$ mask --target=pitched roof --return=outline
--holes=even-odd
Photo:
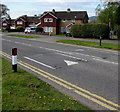
[[[57,19],[57,17],[54,13],[50,12],[45,12],[39,17],[41,18],[45,16],[46,14],[50,14],[51,15]]]
[[[39,21],[39,17],[37,16],[28,16],[27,19],[28,22],[31,23],[38,23]]]
[[[22,16],[17,18],[15,21],[19,19],[19,18],[26,22],[31,23],[38,23],[39,21],[39,16],[30,16],[24,15]]]
[[[55,15],[60,19],[84,19],[85,16],[87,16],[87,12],[85,11],[72,11],[68,12],[64,11],[65,12],[61,11],[63,12],[55,12]]]
[[[69,11],[71,12],[63,11],[56,11],[54,12],[44,12],[41,16],[41,18],[48,13],[53,15],[54,16],[59,19],[84,19],[85,16],[89,17],[88,16],[86,11]]]

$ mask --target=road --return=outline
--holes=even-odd
[[[18,49],[18,62],[19,66],[32,73],[38,77],[39,78],[47,82],[56,88],[60,91],[76,99],[81,103],[82,103],[91,108],[94,110],[114,110],[119,108],[117,107],[120,107],[118,99],[118,55],[119,55],[116,51],[104,50],[96,48],[92,48],[80,46],[72,45],[61,44],[53,42],[44,42],[39,39],[39,41],[34,39],[27,39],[15,37],[8,37],[3,35],[2,38],[2,45],[3,57],[10,59],[11,53],[11,49],[15,47]]]

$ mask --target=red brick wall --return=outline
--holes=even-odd
[[[57,21],[56,23],[56,18],[55,18],[49,14],[45,15],[42,19],[41,17],[41,25],[39,26],[44,27],[56,27]],[[53,18],[53,22],[44,22],[44,18]]]
[[[2,22],[2,29],[10,28],[10,25],[5,21],[3,22]],[[3,24],[4,24],[8,24],[5,26]]]
[[[26,28],[26,24],[23,20],[19,18],[19,19],[15,21],[15,27],[22,26],[24,28]],[[21,22],[23,23],[18,25],[17,22],[19,21],[23,21]]]

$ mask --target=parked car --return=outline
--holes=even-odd
[[[26,33],[36,32],[36,27],[26,27],[24,31]]]

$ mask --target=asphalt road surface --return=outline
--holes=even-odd
[[[39,78],[47,82],[56,88],[60,91],[76,99],[81,103],[84,104],[94,110],[114,110],[120,108],[119,102],[118,91],[118,52],[114,51],[100,49],[96,48],[92,48],[80,46],[72,45],[61,44],[53,42],[54,43],[44,42],[39,40],[39,41],[32,39],[27,39],[15,37],[8,37],[3,35],[1,39],[2,39],[2,52],[0,52],[6,59],[11,60],[11,52],[12,48],[17,48],[18,50],[18,65],[21,67],[37,76]]]

